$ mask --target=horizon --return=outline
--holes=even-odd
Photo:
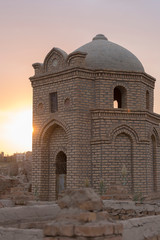
[[[1,89],[0,100],[0,151],[10,155],[16,152],[24,152],[32,150],[32,88],[29,79],[34,74],[33,63],[38,62],[43,63],[45,57],[53,47],[57,47],[69,53],[92,40],[95,35],[100,33],[105,35],[109,41],[113,42],[127,49],[131,52],[139,59],[143,66],[146,73],[156,78],[154,101],[154,112],[160,114],[160,70],[159,66],[160,62],[160,33],[159,29],[160,17],[159,13],[160,3],[158,0],[145,0],[130,2],[123,0],[119,2],[116,0],[111,1],[107,0],[83,0],[80,2],[73,0],[55,0],[51,2],[47,0],[32,1],[18,0],[13,1],[12,0],[0,1],[0,17],[1,37],[0,41],[1,51],[1,59],[0,82]]]

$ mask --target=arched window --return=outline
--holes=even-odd
[[[146,109],[149,110],[149,91],[147,89],[146,94]]]
[[[127,92],[125,88],[121,86],[118,86],[114,88],[114,98],[113,107],[116,108],[127,108]]]

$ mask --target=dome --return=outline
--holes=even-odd
[[[143,72],[144,72],[144,69],[141,63],[136,56],[126,49],[112,42],[108,41],[108,40],[103,34],[99,34],[94,37],[92,41],[82,46],[74,51],[75,52],[83,52],[87,53],[87,55],[85,61],[87,68],[98,69],[114,70],[121,71]]]

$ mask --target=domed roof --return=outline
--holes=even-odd
[[[75,52],[83,52],[87,53],[87,55],[85,61],[87,67],[95,69],[103,69],[110,70],[127,71],[140,72],[144,72],[144,69],[141,63],[136,56],[126,49],[112,42],[108,41],[108,39],[102,34],[98,34],[93,38],[92,42],[90,42],[82,46],[74,51]]]

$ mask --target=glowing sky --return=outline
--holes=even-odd
[[[31,150],[31,128],[32,122],[31,118],[32,96],[32,90],[28,78],[33,75],[32,63],[39,62],[43,62],[46,55],[53,47],[58,47],[69,53],[84,44],[90,41],[96,34],[101,33],[105,35],[109,40],[118,44],[126,48],[135,54],[142,63],[147,73],[155,77],[157,80],[155,88],[155,112],[160,113],[160,13],[160,0],[0,0],[0,98],[0,150],[10,154],[14,152],[21,152]]]

